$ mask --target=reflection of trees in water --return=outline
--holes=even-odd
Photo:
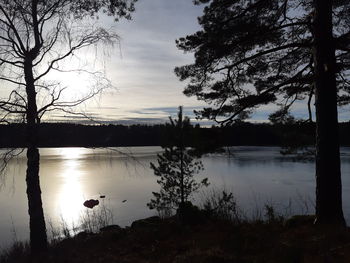
[[[207,155],[213,158],[221,158],[225,159],[228,164],[237,165],[242,167],[247,166],[264,164],[265,165],[272,165],[279,166],[283,167],[287,162],[300,163],[315,163],[315,147],[296,148],[286,152],[284,148],[274,146],[270,147],[262,146],[233,146],[231,147],[227,147],[223,153]],[[350,163],[350,151],[348,147],[342,147],[340,155],[342,163]]]

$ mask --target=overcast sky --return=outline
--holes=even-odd
[[[120,45],[116,48],[106,64],[108,74],[119,91],[106,94],[93,110],[94,114],[108,121],[116,121],[124,123],[135,123],[164,122],[169,115],[175,115],[179,105],[184,105],[185,113],[194,119],[193,110],[202,108],[205,104],[194,97],[189,98],[182,94],[185,84],[179,81],[174,72],[173,67],[193,63],[193,54],[185,54],[176,48],[175,42],[177,38],[192,34],[200,29],[196,18],[202,15],[202,6],[194,6],[191,0],[139,0],[132,21],[123,21],[115,24],[116,31],[121,38]],[[277,107],[273,105],[268,105],[261,108],[253,115],[252,120],[257,122],[266,121],[270,112]],[[292,110],[294,115],[298,118],[306,118],[306,103],[300,102],[295,104]],[[348,120],[348,109],[339,109],[340,120]]]
[[[104,60],[107,77],[111,80],[116,89],[107,91],[100,97],[86,106],[85,111],[90,114],[96,119],[121,123],[137,123],[162,122],[166,121],[169,115],[175,115],[179,105],[184,105],[186,115],[193,115],[193,110],[202,108],[204,104],[194,98],[189,98],[182,94],[185,83],[180,82],[174,73],[174,67],[191,63],[193,59],[193,54],[185,54],[176,48],[175,39],[193,33],[199,29],[197,18],[202,12],[202,7],[194,6],[191,0],[139,0],[136,5],[136,10],[131,21],[120,21],[115,23],[108,19],[101,18],[107,27],[112,25],[115,31],[120,37],[119,44],[115,45],[113,50],[109,49],[106,56],[99,58]],[[63,118],[62,114],[54,117]]]
[[[202,14],[202,6],[194,6],[191,0],[139,0],[136,4],[136,10],[131,21],[124,21],[114,22],[113,18],[100,17],[99,22],[106,28],[113,27],[114,31],[119,35],[120,39],[118,43],[111,47],[95,51],[94,63],[89,62],[92,69],[100,69],[102,64],[107,76],[116,88],[106,91],[91,102],[87,103],[76,111],[83,111],[94,119],[102,122],[127,124],[140,123],[157,123],[166,121],[169,115],[176,115],[178,105],[184,105],[185,114],[194,119],[193,110],[202,108],[205,104],[194,97],[189,98],[183,95],[183,90],[186,84],[178,80],[174,73],[174,67],[193,63],[193,55],[184,53],[176,48],[175,42],[177,38],[192,34],[200,29],[196,18]],[[60,74],[50,76],[65,81],[65,85],[71,90],[75,88],[79,93],[88,88],[90,80],[81,76],[71,76],[59,73]],[[269,104],[259,109],[253,116],[252,121],[266,121],[268,115],[275,106]],[[51,112],[46,119],[63,121],[78,120],[80,116],[73,117],[66,114]],[[307,111],[305,103],[297,103],[292,110],[297,117],[305,117]],[[348,120],[348,109],[340,109],[340,120]],[[77,56],[83,60],[90,57],[91,49]],[[73,97],[72,93],[68,93],[68,97]],[[71,60],[66,65],[74,64]]]

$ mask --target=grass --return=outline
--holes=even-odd
[[[110,225],[114,223],[114,217],[111,209],[110,209],[106,206],[104,202],[102,202],[99,206],[95,207],[98,209],[87,209],[84,211],[86,212],[81,215],[80,220],[80,229],[85,232],[95,233],[100,231],[100,229]]]
[[[79,223],[78,225],[73,224],[69,224],[61,216],[60,226],[56,228],[51,220],[48,222],[49,228],[49,234],[51,243],[56,243],[64,239],[70,238],[82,232],[91,233],[98,233],[101,229],[114,223],[114,217],[111,209],[102,201],[99,205],[91,209],[86,208],[80,216]]]
[[[75,226],[74,224],[68,224],[61,216],[61,219],[59,227],[55,226],[51,220],[48,221],[48,234],[50,242],[50,247],[54,247],[58,245],[65,240],[71,239],[76,236],[83,233],[87,233],[91,234],[100,232],[103,228],[113,224],[114,220],[113,215],[110,209],[106,206],[104,202],[101,202],[99,206],[98,206],[93,209],[87,209],[81,214],[79,226]],[[25,259],[29,257],[30,247],[28,242],[18,241],[16,232],[13,226],[13,233],[14,241],[11,247],[2,250],[0,254],[0,263],[7,263],[26,262]]]
[[[26,262],[22,259],[28,258],[30,249],[29,244],[26,242],[15,241],[10,248],[6,249],[4,249],[1,253],[0,257],[0,261],[1,263],[6,262],[11,263],[22,262]]]
[[[202,197],[202,203],[200,204],[201,210],[203,210],[206,215],[207,216],[213,219],[216,219],[230,221],[233,223],[239,223],[246,219],[247,217],[244,211],[239,207],[233,194],[224,189],[225,190],[219,190],[214,188],[206,192],[203,192]]]
[[[314,226],[312,216],[301,216],[282,221],[277,220],[249,222],[245,221],[233,223],[226,220],[209,220],[196,224],[189,225],[179,223],[175,218],[159,219],[149,219],[147,224],[136,224],[131,227],[93,234],[88,233],[65,239],[51,246],[49,252],[36,262],[157,262],[198,263],[215,262],[241,262],[245,263],[282,262],[292,263],[297,262],[349,262],[350,256],[350,251],[349,247],[350,237],[348,230],[329,230]],[[13,261],[3,261],[6,262],[26,262],[24,258],[17,255]],[[22,253],[26,251],[20,249],[16,252]]]

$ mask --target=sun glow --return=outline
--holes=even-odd
[[[73,160],[81,159],[86,151],[86,149],[82,148],[66,147],[68,148],[61,148],[59,152],[59,153],[62,157],[62,159]],[[74,168],[77,168],[77,163],[71,162],[66,164],[68,167],[75,166]]]
[[[59,191],[58,199],[57,197],[56,202],[56,206],[60,215],[62,221],[71,229],[79,225],[80,218],[82,213],[84,209],[83,205],[84,197],[81,181],[84,174],[82,170],[82,163],[80,159],[84,149],[78,148],[65,148],[61,150],[63,162],[64,169],[62,169],[60,176],[63,182]]]

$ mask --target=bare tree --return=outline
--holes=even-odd
[[[104,13],[117,19],[122,18],[130,19],[130,15],[134,10],[134,3],[138,0],[101,0],[87,1],[79,0],[75,1],[63,0],[3,0],[0,4],[0,80],[2,84],[2,91],[8,91],[8,97],[0,99],[0,122],[8,123],[16,120],[26,123],[27,168],[26,176],[28,201],[30,221],[30,240],[32,253],[37,253],[47,249],[47,241],[45,221],[42,205],[39,177],[39,151],[37,147],[39,139],[36,130],[39,123],[45,113],[55,110],[63,110],[67,111],[93,97],[109,84],[101,73],[84,71],[97,77],[99,85],[81,97],[70,101],[62,101],[62,95],[67,89],[52,79],[52,72],[64,72],[65,61],[77,55],[83,49],[100,44],[112,44],[119,38],[113,31],[97,25],[98,14]]]

